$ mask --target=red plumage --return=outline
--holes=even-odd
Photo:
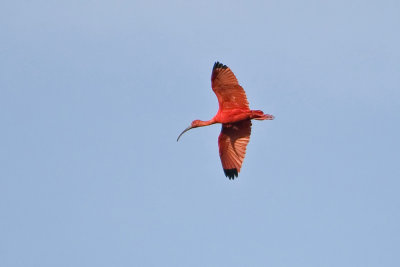
[[[265,114],[260,110],[250,110],[248,101],[244,90],[239,84],[235,76],[229,67],[218,62],[216,62],[213,67],[211,78],[211,82],[212,88],[218,99],[219,105],[219,109],[216,115],[210,121],[204,121],[196,120],[178,136],[178,140],[183,133],[193,128],[205,126],[217,123],[222,123],[222,127],[220,135],[218,139],[220,158],[225,174],[229,179],[233,179],[238,176],[245,156],[247,144],[249,143],[251,131],[251,119],[262,120],[271,120],[275,118],[271,115]]]

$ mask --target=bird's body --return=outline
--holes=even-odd
[[[214,65],[211,76],[212,88],[218,99],[219,105],[219,109],[217,113],[211,120],[207,121],[196,120],[178,136],[178,141],[182,134],[191,129],[199,127],[206,126],[217,123],[221,123],[222,127],[220,135],[218,139],[220,158],[225,174],[229,179],[233,179],[238,176],[246,151],[246,147],[250,139],[251,129],[251,120],[271,120],[275,117],[271,115],[265,114],[260,110],[250,110],[245,92],[238,82],[234,74],[226,65],[216,62]]]

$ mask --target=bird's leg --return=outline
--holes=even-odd
[[[264,120],[273,120],[274,118],[274,116],[269,114],[264,114]]]

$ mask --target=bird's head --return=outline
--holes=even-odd
[[[196,128],[202,126],[201,123],[203,122],[200,120],[196,120],[192,121],[192,122],[190,126],[192,128]]]
[[[194,120],[186,129],[182,131],[182,133],[178,136],[177,141],[179,141],[179,138],[186,132],[193,128],[196,128],[201,126],[201,121],[199,120]]]

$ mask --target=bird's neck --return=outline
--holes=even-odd
[[[201,127],[211,125],[217,123],[215,119],[214,118],[212,119],[207,121],[203,121],[199,120],[197,123],[197,127]]]

